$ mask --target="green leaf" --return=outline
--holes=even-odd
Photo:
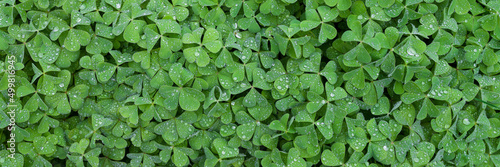
[[[219,51],[222,47],[222,42],[218,40],[220,35],[220,34],[217,30],[212,28],[208,28],[205,33],[203,39],[203,44],[210,52],[215,53],[219,52]]]
[[[146,24],[146,22],[141,20],[132,20],[127,26],[123,33],[123,36],[126,41],[132,43],[138,43],[141,38],[141,33],[143,32],[143,28]]]
[[[464,0],[455,0],[452,2],[452,6],[457,14],[462,15],[467,13],[470,9],[470,5],[468,1]]]
[[[351,7],[352,3],[350,0],[338,0],[338,2],[337,6],[340,11],[343,11],[349,9]]]
[[[231,158],[237,156],[239,152],[237,148],[233,148],[227,145],[227,143],[224,139],[218,138],[213,141],[213,145],[214,145],[218,153],[220,158]]]
[[[172,159],[173,163],[177,166],[184,166],[188,164],[189,160],[186,154],[182,151],[176,148],[174,148],[173,151]]]
[[[252,107],[248,109],[249,113],[257,120],[259,121],[263,121],[267,119],[272,114],[273,110],[272,105],[267,102],[263,102],[256,106]]]
[[[0,9],[1,13],[0,14],[0,20],[4,20],[0,22],[0,27],[7,27],[13,24],[14,20],[13,7],[2,6]]]
[[[355,72],[353,78],[352,76],[351,81],[352,85],[356,87],[361,89],[365,87],[365,77],[364,73],[362,69],[358,69],[352,72]]]
[[[74,87],[69,91],[68,92],[69,101],[71,105],[71,108],[76,109],[81,109],[83,106],[85,98],[88,96],[89,92],[89,87],[86,85],[81,84]]]
[[[379,129],[375,120],[376,119],[371,119],[367,124],[367,130],[371,137],[370,140],[373,141],[378,141],[385,140],[386,138],[379,130]]]
[[[195,89],[191,88],[184,88],[180,91],[179,100],[179,104],[182,109],[189,111],[193,111],[197,110],[200,106],[200,101],[203,101],[205,98],[204,94]]]
[[[69,149],[71,152],[75,152],[80,154],[84,154],[86,149],[87,148],[89,144],[89,140],[87,139],[82,139],[77,143],[73,143]]]
[[[332,151],[328,150],[324,150],[322,154],[321,155],[321,161],[324,165],[331,166],[337,166],[342,164],[342,161],[338,159],[334,153]]]
[[[108,63],[102,62],[96,65],[98,66],[96,68],[97,72],[97,78],[99,82],[104,83],[108,81],[109,81],[114,73],[117,67],[118,66]]]
[[[90,40],[90,35],[88,32],[81,30],[75,29],[71,29],[68,33],[68,34],[65,40],[64,41],[64,48],[68,49],[70,51],[78,51],[80,50],[80,46],[85,46],[89,44]]]
[[[320,109],[320,108],[326,104],[326,100],[318,94],[314,92],[310,91],[307,93],[307,97],[310,102],[309,103],[308,102],[306,107],[308,112],[310,113],[314,113]]]
[[[169,75],[173,82],[179,86],[183,86],[185,84],[195,76],[188,70],[181,66],[183,65],[179,63],[176,63],[171,66],[169,71]]]
[[[406,125],[411,126],[415,120],[416,114],[414,106],[411,104],[402,104],[399,108],[399,110],[395,110],[393,113],[393,115],[396,121],[403,125]]]
[[[346,91],[341,87],[337,87],[334,89],[332,85],[328,84],[326,84],[325,87],[327,95],[327,100],[329,101],[333,101],[345,98],[347,95]]]
[[[125,118],[128,118],[128,121],[133,124],[137,124],[139,120],[138,111],[137,107],[135,106],[123,106],[125,107],[120,107],[119,111],[121,115]]]
[[[181,32],[181,28],[179,24],[176,21],[167,19],[158,19],[160,20],[156,20],[155,22],[157,25],[160,32],[160,34],[168,34],[166,33],[180,34]]]
[[[238,126],[236,130],[238,137],[245,141],[247,141],[251,139],[254,134],[256,126],[254,123],[248,123],[246,124],[245,124]]]
[[[56,146],[48,141],[46,137],[40,136],[33,138],[33,143],[34,149],[37,153],[46,155],[47,154],[51,154],[55,152],[56,150]]]
[[[437,75],[441,75],[447,73],[450,69],[451,68],[447,62],[443,60],[439,61],[438,61],[435,66],[435,70],[434,74]]]
[[[369,53],[367,51],[361,43],[354,48],[348,52],[344,55],[347,60],[354,60],[356,57],[358,61],[363,63],[367,63],[371,61],[371,57]]]
[[[391,120],[388,122],[384,121],[380,121],[378,125],[378,127],[381,133],[392,141],[396,139],[397,135],[401,131],[402,127],[402,126],[395,122],[396,121]]]
[[[93,114],[92,117],[92,126],[94,130],[98,130],[99,128],[111,125],[114,122],[111,119],[107,118],[106,119],[103,115],[97,114]]]

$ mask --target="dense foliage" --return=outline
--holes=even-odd
[[[500,166],[500,1],[495,0],[193,0],[4,0],[0,2],[0,98],[0,149],[0,166],[12,167],[33,166],[279,166],[303,167],[308,166]],[[11,154],[9,140],[15,140],[15,153]],[[15,110],[15,116],[11,119],[11,110]]]

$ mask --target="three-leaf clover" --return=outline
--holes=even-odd
[[[183,34],[182,39],[183,44],[196,44],[200,46],[189,47],[183,50],[185,58],[188,62],[192,63],[196,62],[197,66],[203,67],[209,64],[211,59],[205,49],[212,53],[216,53],[219,52],[223,45],[222,41],[220,39],[220,33],[216,29],[212,28],[205,29],[200,27],[194,30],[190,33]],[[203,41],[201,40],[203,35]]]

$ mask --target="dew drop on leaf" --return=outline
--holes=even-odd
[[[466,119],[462,119],[464,120],[462,121],[464,125],[469,125],[470,123],[469,119],[465,118]]]
[[[414,48],[410,47],[407,49],[407,52],[408,54],[413,56],[417,54]]]

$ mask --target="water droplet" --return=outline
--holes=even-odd
[[[470,123],[469,119],[465,118],[464,120],[463,118],[463,124],[467,125],[471,124]]]
[[[410,55],[416,55],[417,54],[414,48],[410,47],[407,49],[407,53]]]

